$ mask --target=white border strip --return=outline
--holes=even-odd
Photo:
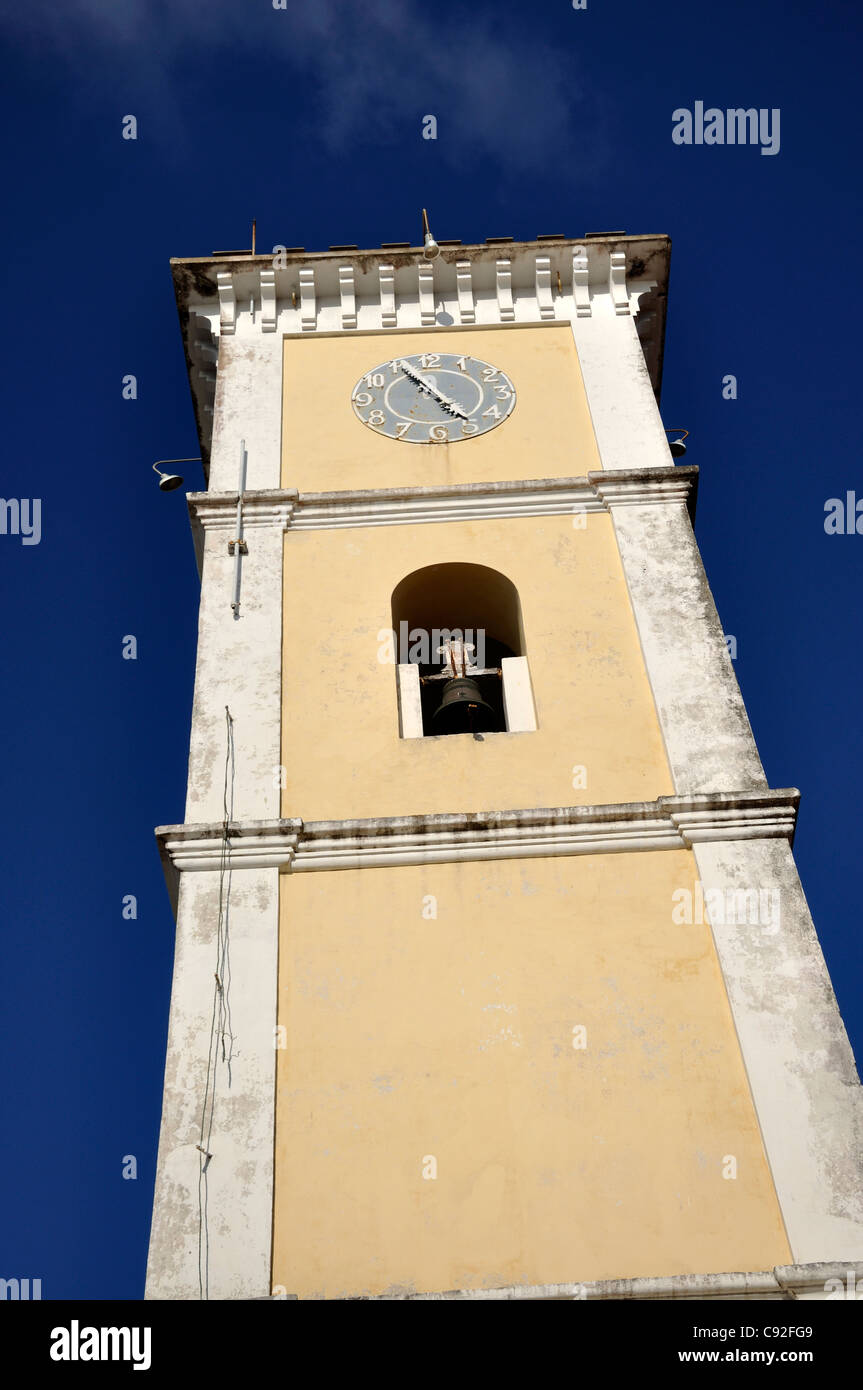
[[[597,470],[581,477],[534,479],[506,482],[302,494],[293,489],[244,492],[243,509],[245,526],[306,530],[395,525],[538,515],[558,515],[608,512],[612,506],[665,504],[693,506],[698,472],[695,466],[675,467],[618,473],[612,478]],[[193,526],[216,531],[231,531],[235,524],[237,493],[189,493],[187,497]]]
[[[436,1293],[391,1293],[361,1297],[349,1301],[553,1301],[670,1300],[760,1300],[826,1299],[843,1297],[836,1289],[837,1284],[852,1291],[862,1278],[860,1266],[843,1262],[832,1262],[773,1267],[773,1271],[712,1273],[531,1286],[512,1285],[493,1289],[467,1289]]]
[[[656,802],[459,815],[439,815],[304,823],[300,819],[235,823],[228,827],[231,869],[273,867],[299,872],[451,862],[690,848],[695,842],[793,837],[799,795],[794,788],[776,791],[683,798],[662,796]],[[164,826],[155,831],[166,867],[180,871],[211,870],[220,863],[224,832],[223,823]]]

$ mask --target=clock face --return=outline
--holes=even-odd
[[[517,402],[513,383],[500,369],[472,356],[429,352],[393,358],[372,369],[359,380],[352,393],[352,405],[357,418],[370,429],[394,439],[416,444],[451,443],[485,434],[508,418]]]

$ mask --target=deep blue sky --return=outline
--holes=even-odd
[[[856,255],[860,215],[861,14],[855,0],[730,0],[722,5],[595,0],[576,13],[568,0],[523,3],[309,0],[276,12],[270,0],[65,0],[31,0],[3,17],[5,429],[2,495],[42,498],[42,543],[2,535],[5,870],[2,989],[4,1079],[0,1276],[42,1278],[44,1298],[136,1298],[142,1296],[157,1139],[173,945],[173,923],[152,830],[182,819],[199,591],[183,493],[159,494],[150,462],[198,451],[167,260],[248,246],[255,216],[259,247],[417,240],[420,206],[429,206],[436,236],[476,242],[490,236],[619,229],[672,235],[673,251],[662,407],[665,423],[691,429],[689,460],[701,468],[697,534],[725,630],[738,638],[737,672],[771,786],[802,789],[796,858],[857,1058],[863,1057],[859,802],[863,771],[859,692],[863,667],[859,605],[863,536],[826,536],[824,500],[862,486]],[[781,152],[770,158],[752,147],[681,147],[671,143],[672,110],[694,104],[781,108]],[[421,139],[422,116],[437,114],[438,141]],[[739,399],[723,401],[720,379],[737,375]],[[123,894],[138,896],[138,920],[121,918]],[[122,376],[137,375],[138,400],[121,399]],[[138,661],[121,659],[123,635],[137,636]],[[120,138],[125,114],[138,117],[137,142]],[[120,1177],[125,1154],[138,1157],[138,1181]],[[195,464],[183,469],[190,488],[203,485]]]

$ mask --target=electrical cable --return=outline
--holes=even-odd
[[[209,1300],[208,1166],[212,1158],[210,1143],[213,1130],[216,1092],[216,1076],[220,1053],[227,1070],[227,1083],[230,1090],[233,1047],[230,1002],[231,969],[229,947],[229,912],[231,881],[230,854],[230,825],[233,813],[235,765],[235,751],[232,716],[226,705],[226,752],[223,794],[223,828],[219,872],[219,895],[213,1001],[199,1145],[198,1222],[198,1249],[199,1295],[202,1300]]]

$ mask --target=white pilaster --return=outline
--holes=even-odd
[[[231,607],[235,557],[229,556],[226,532],[209,531],[205,542],[186,810],[186,820],[222,820],[226,753],[226,705],[230,708],[234,731],[233,819],[258,819],[279,815],[280,794],[278,772],[280,757],[282,527],[277,525],[255,529],[247,535],[248,554],[241,557],[240,618],[235,620]]]
[[[146,1290],[148,1299],[194,1300],[208,1295],[210,1299],[258,1299],[270,1295],[276,1034],[278,913],[278,869],[268,868],[227,875],[222,887],[223,917],[228,942],[226,963],[219,961],[218,942],[220,871],[181,875],[164,1098]],[[226,1061],[222,1060],[221,1039],[211,1040],[216,972],[223,971],[230,1032],[225,1041]],[[206,1124],[204,1146],[212,1156],[209,1162],[199,1150],[205,1097],[213,1098],[212,1127]]]
[[[616,315],[608,295],[595,295],[589,304],[589,317],[582,317],[583,301],[578,306],[572,327],[603,470],[667,467],[672,462],[662,421],[640,341],[632,315]]]
[[[277,333],[266,333],[249,341],[238,334],[221,340],[216,388],[209,484],[210,490],[236,493],[238,482],[238,464],[241,440],[245,439],[247,458],[247,486],[248,490],[277,488],[280,482],[281,449],[282,343]]]
[[[603,496],[612,514],[624,572],[676,791],[681,794],[764,788],[767,784],[685,504],[675,503],[632,504],[615,492],[613,479],[605,495],[602,479],[597,479],[597,491]]]
[[[720,902],[731,902],[734,894],[755,893],[776,904],[778,912],[757,923],[725,920],[734,913],[713,913],[712,929],[768,1158],[795,1263],[831,1260],[863,1260],[863,1096],[854,1060],[788,842],[773,838],[698,842],[693,847],[705,895],[718,889]]]

